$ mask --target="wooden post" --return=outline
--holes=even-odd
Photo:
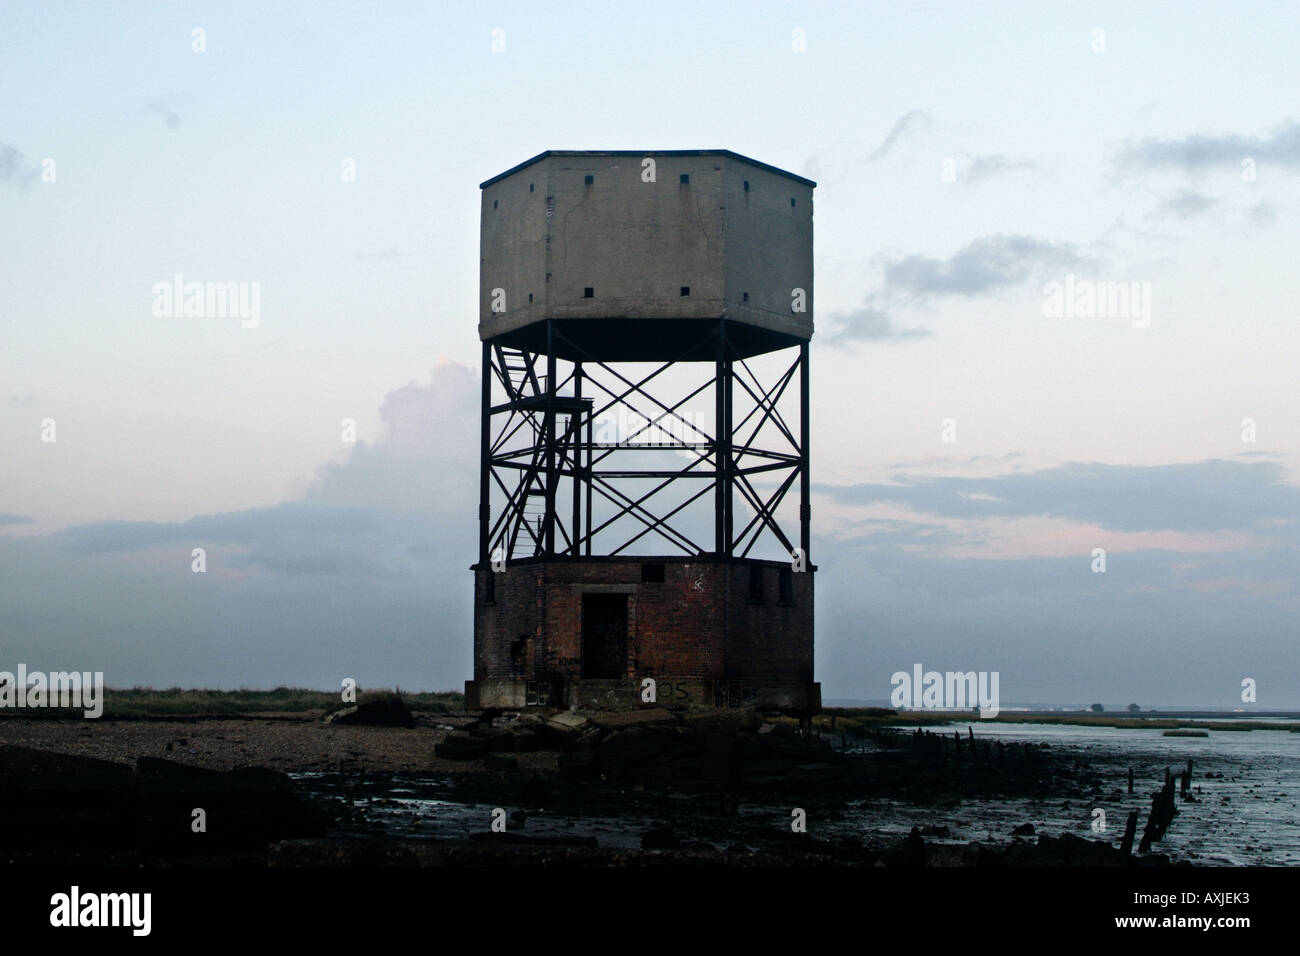
[[[1189,795],[1190,791],[1190,787],[1193,765],[1193,761],[1189,758],[1187,763],[1187,767],[1185,771],[1181,776],[1181,782],[1180,791],[1181,795],[1185,797]]]
[[[1134,790],[1134,771],[1131,766],[1128,770],[1128,794],[1133,794]]]
[[[1132,810],[1128,815],[1120,850],[1124,856],[1131,856],[1135,836],[1138,817],[1138,810]]]
[[[1173,776],[1166,767],[1166,778],[1164,787],[1153,796],[1151,812],[1146,825],[1139,849],[1142,854],[1148,852],[1152,842],[1160,842],[1177,811],[1175,804],[1173,781]]]

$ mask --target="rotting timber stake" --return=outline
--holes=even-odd
[[[1139,849],[1141,853],[1149,852],[1151,843],[1161,841],[1173,818],[1178,812],[1175,804],[1173,775],[1166,769],[1164,786],[1153,795],[1151,812],[1146,825]]]

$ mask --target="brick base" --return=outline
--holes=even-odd
[[[793,709],[806,708],[819,693],[813,681],[813,569],[794,573],[788,563],[725,558],[673,557],[558,559],[511,562],[502,573],[476,566],[474,679],[466,689],[481,706],[528,706],[543,695],[551,706],[586,706],[597,699],[621,702],[616,706],[639,706],[641,680],[654,678],[670,698],[686,703],[723,704],[746,692],[795,703]]]

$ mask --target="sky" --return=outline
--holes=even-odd
[[[1300,375],[1300,278],[1300,11],[1295,3],[683,4],[9,3],[0,39],[0,669],[103,670],[109,686],[386,686],[457,690],[470,675],[478,429],[478,184],[545,149],[729,149],[815,180],[816,330],[812,345],[813,559],[817,566],[816,674],[828,699],[884,700],[899,669],[998,671],[1003,702],[1300,709]],[[257,286],[256,314],[192,318],[160,305],[156,289],[177,277]]]

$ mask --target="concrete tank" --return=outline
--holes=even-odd
[[[682,353],[700,339],[700,331],[725,318],[730,342],[743,357],[807,342],[813,332],[813,181],[725,150],[684,151],[546,151],[481,184],[480,338],[513,348],[546,351],[546,320],[561,334],[551,348],[562,358],[607,361],[711,360],[713,355]]]

